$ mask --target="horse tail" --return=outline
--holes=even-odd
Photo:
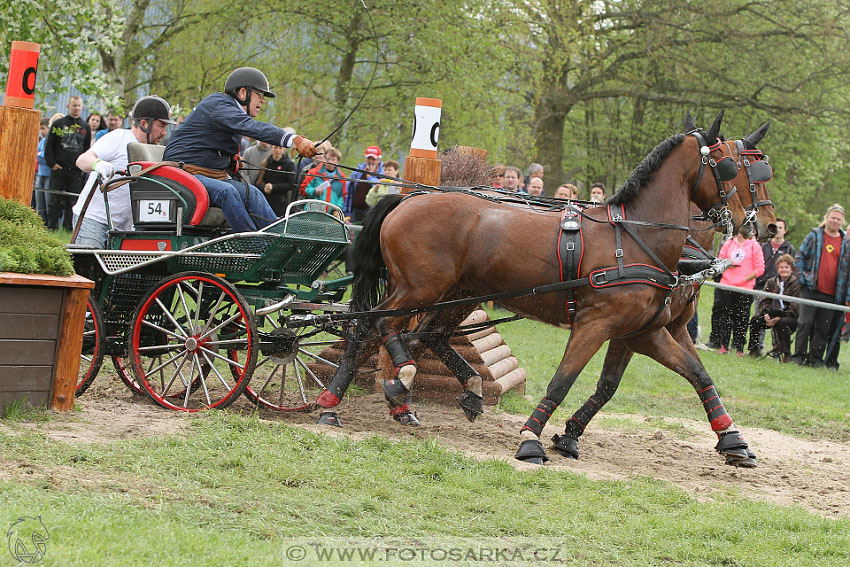
[[[359,312],[371,310],[380,302],[385,291],[386,282],[384,271],[386,267],[382,256],[380,244],[380,232],[383,221],[401,202],[406,195],[395,194],[385,196],[373,207],[369,210],[364,220],[362,229],[356,238],[353,251],[353,259],[354,274],[351,309]]]

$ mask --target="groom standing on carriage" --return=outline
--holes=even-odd
[[[312,141],[271,124],[255,120],[266,99],[275,97],[264,74],[254,67],[242,67],[233,71],[226,79],[224,93],[213,93],[201,101],[172,136],[162,157],[166,161],[182,162],[185,170],[195,176],[208,191],[211,204],[221,209],[233,232],[255,231],[272,223],[277,217],[260,190],[237,177],[231,178],[232,162],[238,155],[243,135],[286,148],[294,147],[303,157],[313,157],[318,152]]]

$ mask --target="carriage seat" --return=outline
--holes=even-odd
[[[227,225],[221,208],[210,206],[208,192],[197,178],[179,168],[172,166],[162,166],[129,183],[134,226],[140,231],[153,230],[174,230],[179,223],[182,228],[194,232],[210,233],[222,231]],[[133,142],[128,145],[128,172],[133,175],[163,160],[164,146]],[[182,217],[178,220],[177,213],[182,207]]]

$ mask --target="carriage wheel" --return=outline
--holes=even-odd
[[[146,395],[145,389],[136,381],[135,377],[131,371],[126,359],[124,357],[112,356],[113,365],[118,376],[125,385],[135,394]]]
[[[282,327],[269,316],[266,331],[261,331],[261,350],[251,383],[246,388],[245,395],[255,404],[261,407],[281,411],[309,411],[314,401],[326,387],[338,365],[322,356],[324,350],[333,347],[344,348],[344,340],[334,335],[309,326],[292,328]],[[241,360],[239,352],[231,351],[230,356],[236,360]]]
[[[102,317],[99,309],[90,296],[87,303],[80,365],[75,392],[75,396],[80,396],[90,387],[97,375],[102,364],[104,347]]]
[[[164,279],[143,298],[133,320],[128,348],[128,358],[137,382],[158,404],[169,409],[188,411],[228,407],[243,392],[251,376],[257,357],[257,332],[252,313],[240,293],[224,279],[201,272],[186,272]],[[238,360],[228,358],[227,352],[239,352]]]

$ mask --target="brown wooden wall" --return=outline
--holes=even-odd
[[[0,290],[0,415],[4,415],[6,404],[13,400],[21,399],[26,391],[28,403],[36,407],[50,407],[53,396],[53,376],[56,363],[58,342],[65,289],[57,288],[18,286],[3,286]]]

